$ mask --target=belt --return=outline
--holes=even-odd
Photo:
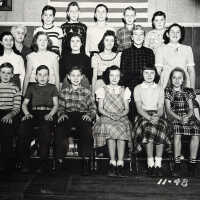
[[[36,106],[32,107],[32,110],[51,110],[52,108],[44,106]]]

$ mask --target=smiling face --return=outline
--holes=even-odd
[[[48,83],[49,79],[49,73],[47,69],[42,69],[38,71],[36,75],[36,79],[40,86],[46,85]]]
[[[4,35],[4,37],[2,39],[1,44],[3,45],[4,49],[12,49],[14,44],[14,40],[12,35]]]
[[[120,78],[120,72],[117,68],[116,70],[110,70],[109,77],[110,85],[115,86],[119,84]]]
[[[114,45],[114,40],[115,40],[113,36],[111,35],[109,35],[105,37],[104,42],[104,50],[111,50],[111,52]]]
[[[159,15],[155,17],[153,23],[155,27],[155,29],[160,30],[164,29],[166,21],[165,17],[161,15],[160,17]]]
[[[43,14],[42,15],[42,19],[44,24],[47,25],[52,25],[55,17],[54,18],[53,11],[54,10],[48,9],[50,10],[45,10]]]
[[[71,22],[77,22],[79,17],[79,8],[76,6],[70,6],[68,13],[67,11],[67,15],[68,15]]]
[[[172,76],[171,80],[173,87],[178,89],[179,88],[181,87],[184,81],[183,74],[182,72],[178,71],[174,71]]]
[[[47,35],[43,34],[42,34],[40,35],[39,35],[36,42],[38,46],[38,50],[41,51],[46,50],[47,49],[48,41]]]
[[[81,72],[79,72],[81,71],[77,69],[73,69],[68,76],[68,78],[70,81],[73,87],[74,86],[76,87],[79,86],[83,77]]]
[[[11,78],[13,77],[13,73],[11,68],[5,67],[3,68],[1,68],[0,73],[0,78],[1,82],[6,83],[10,82]]]
[[[181,31],[179,27],[177,26],[173,26],[169,31],[168,36],[171,43],[179,43],[179,42],[181,38]]]
[[[143,73],[144,81],[148,83],[153,83],[155,78],[155,71],[153,70],[147,69],[149,70],[143,70]]]
[[[145,35],[144,36],[144,31],[139,29],[138,30],[134,30],[133,33],[132,38],[134,42],[135,45],[142,45],[144,41]]]
[[[98,22],[102,22],[106,21],[107,13],[106,8],[103,6],[99,6],[101,7],[98,7],[96,11],[95,16]]]
[[[72,53],[77,53],[75,52],[80,53],[80,49],[82,45],[82,43],[80,37],[76,36],[75,36],[71,38],[70,42],[71,50],[72,48]]]
[[[132,9],[127,9],[125,13],[124,14],[124,19],[127,25],[133,25],[136,17],[136,15],[135,11],[131,10]]]

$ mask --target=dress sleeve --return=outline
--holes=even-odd
[[[135,102],[137,102],[141,101],[140,88],[140,87],[138,84],[134,89],[134,98]]]
[[[124,100],[128,100],[130,103],[131,97],[131,92],[129,88],[127,87],[126,86],[124,93]]]
[[[169,91],[171,91],[170,88],[166,88],[165,91],[165,99],[167,99],[171,101],[172,101],[172,93]]]
[[[194,57],[192,49],[189,45],[188,47],[188,49],[187,56],[188,56],[187,60],[187,64],[190,68],[191,65],[192,67],[195,65],[194,61]]]
[[[105,95],[105,91],[103,87],[96,90],[98,91],[94,92],[96,93],[96,98],[99,99],[104,99]]]
[[[98,68],[99,63],[98,60],[98,55],[96,54],[94,54],[91,60],[91,67],[94,68]]]

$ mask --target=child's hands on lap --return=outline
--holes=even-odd
[[[45,115],[44,118],[46,121],[53,121],[53,115],[50,111],[50,113]]]
[[[68,115],[64,114],[60,115],[60,117],[58,119],[58,123],[65,121],[64,120],[69,118]]]
[[[187,124],[189,121],[189,116],[188,115],[184,115],[181,117],[181,121],[183,124]]]
[[[2,122],[8,124],[12,124],[12,116],[9,114],[5,115],[1,120]]]
[[[26,114],[22,119],[22,121],[29,120],[27,119],[32,119],[33,117],[33,115],[29,113],[30,114]]]
[[[91,117],[86,114],[82,116],[82,119],[85,121],[91,122],[92,121]]]
[[[151,123],[153,124],[157,124],[159,119],[159,116],[157,114],[153,114],[150,119]]]

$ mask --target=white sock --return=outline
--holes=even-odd
[[[110,160],[110,165],[116,166],[117,165],[116,160]]]
[[[152,168],[154,165],[154,158],[153,157],[149,157],[148,159],[147,157],[147,163],[148,167]]]
[[[161,168],[162,157],[157,157],[156,155],[155,160],[155,167],[157,167]]]
[[[124,167],[124,161],[122,160],[117,160],[117,166],[121,166]]]

